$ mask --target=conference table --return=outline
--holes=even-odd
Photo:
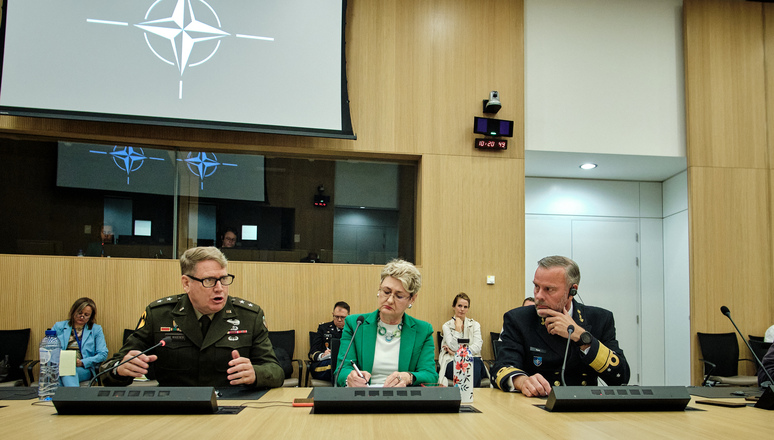
[[[774,412],[750,407],[731,408],[696,404],[704,398],[693,396],[685,411],[643,412],[579,412],[565,413],[549,412],[540,407],[546,400],[506,393],[493,389],[475,389],[473,408],[479,412],[463,412],[451,414],[313,414],[310,407],[291,407],[292,398],[308,397],[311,388],[274,388],[257,400],[218,400],[219,406],[246,407],[234,414],[180,415],[58,415],[52,403],[29,400],[0,400],[0,437],[7,439],[73,438],[84,439],[102,438],[111,440],[127,438],[177,439],[184,438],[215,438],[225,440],[249,438],[294,439],[374,439],[452,438],[471,439],[532,438],[549,439],[584,439],[723,438],[727,439],[770,438],[774,427]],[[718,399],[731,402],[744,401],[740,399]]]

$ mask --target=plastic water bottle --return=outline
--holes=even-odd
[[[469,339],[458,339],[459,347],[455,353],[453,382],[455,387],[459,387],[462,403],[471,403],[473,400],[473,360],[468,347]]]
[[[41,341],[39,350],[40,362],[40,366],[38,395],[40,400],[50,400],[56,392],[59,382],[60,345],[55,330],[46,330],[45,336]]]

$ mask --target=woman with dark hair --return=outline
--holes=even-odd
[[[94,323],[96,318],[97,310],[95,302],[89,298],[83,297],[75,301],[70,310],[68,320],[58,322],[51,328],[56,331],[62,350],[76,350],[76,376],[60,376],[60,385],[78,387],[80,382],[89,380],[94,377],[96,368],[107,358],[108,350],[101,326]]]
[[[481,333],[480,324],[466,316],[470,306],[470,297],[462,291],[454,297],[453,304],[454,316],[443,325],[443,338],[439,356],[440,376],[439,383],[446,385],[453,382],[453,370],[455,353],[459,347],[458,339],[469,339],[468,347],[473,358],[473,379],[474,387],[479,387],[485,370],[483,362],[480,357],[483,344]]]

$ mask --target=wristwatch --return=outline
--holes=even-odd
[[[578,342],[576,343],[579,347],[585,345],[590,345],[592,342],[593,337],[592,336],[588,331],[584,331],[580,336]]]

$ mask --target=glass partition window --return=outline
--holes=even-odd
[[[0,176],[6,209],[0,234],[7,235],[0,242],[0,253],[63,255],[94,257],[173,258],[191,246],[219,246],[230,260],[380,264],[398,256],[414,261],[414,228],[417,163],[321,160],[316,158],[291,158],[251,154],[97,144],[0,139],[0,146],[8,172]]]

